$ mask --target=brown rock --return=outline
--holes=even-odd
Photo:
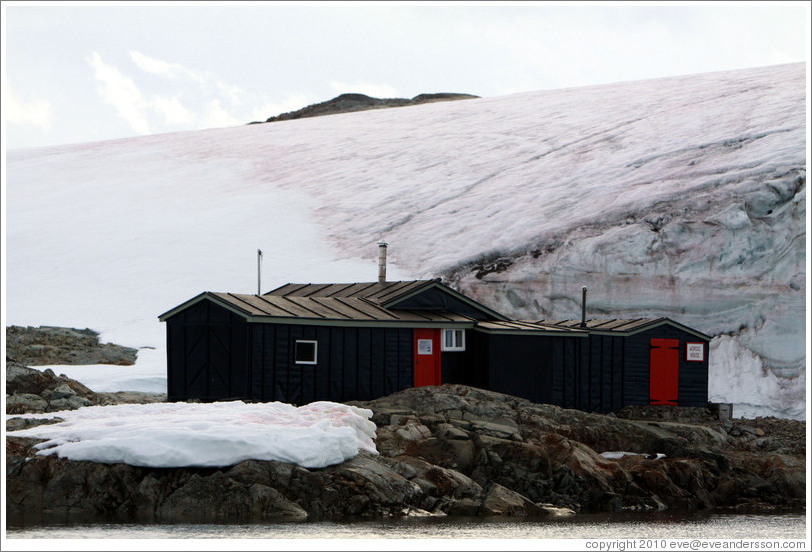
[[[482,502],[480,510],[480,515],[491,516],[500,516],[523,517],[547,515],[547,511],[542,509],[525,497],[498,484],[493,484]]]

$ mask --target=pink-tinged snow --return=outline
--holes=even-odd
[[[203,291],[256,292],[256,249],[263,249],[263,292],[287,282],[346,282],[375,280],[377,240],[389,241],[389,279],[439,277],[488,306],[515,318],[551,320],[580,317],[580,286],[588,285],[590,316],[598,318],[669,317],[714,337],[710,360],[711,400],[750,406],[755,413],[804,418],[806,407],[806,251],[805,247],[806,77],[803,63],[780,66],[432,104],[239,127],[8,152],[7,160],[7,324],[89,327],[102,332],[101,339],[135,347],[149,346],[165,356],[164,331],[156,316]],[[498,259],[510,261],[483,277],[481,267]],[[70,376],[72,367],[52,367]]]
[[[296,464],[308,468],[318,468],[340,463],[355,457],[361,450],[377,454],[374,441],[376,426],[370,419],[372,414],[371,410],[329,402],[318,402],[299,407],[277,402],[257,404],[235,401],[205,404],[197,403],[161,403],[138,405],[95,406],[44,414],[28,414],[23,417],[59,417],[65,421],[12,432],[7,435],[47,439],[36,446],[40,455],[57,455],[62,458],[108,463],[124,463],[136,466],[165,468],[190,466],[205,467],[221,467],[233,465],[248,459],[271,460]]]

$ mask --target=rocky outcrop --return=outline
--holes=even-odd
[[[448,93],[420,94],[411,99],[401,98],[392,98],[380,99],[357,93],[345,93],[325,102],[310,105],[298,110],[270,117],[264,122],[272,122],[289,120],[373,109],[407,106],[440,101],[451,101],[478,98],[478,96],[468,94]]]
[[[99,343],[99,333],[90,329],[81,329],[47,326],[36,327],[8,326],[6,330],[7,349],[6,356],[26,366],[106,364],[119,365],[134,365],[137,355],[137,349],[109,343]]]
[[[139,404],[166,401],[166,394],[132,392],[102,393],[94,392],[79,382],[62,375],[57,376],[51,369],[41,371],[24,366],[12,360],[6,359],[6,414],[50,412],[75,409],[86,406],[131,403]]]
[[[9,519],[36,522],[125,520],[145,522],[299,520],[416,515],[450,515],[531,517],[565,515],[580,511],[734,508],[787,509],[805,506],[805,450],[787,445],[796,435],[766,433],[754,440],[751,433],[734,434],[733,427],[759,429],[760,419],[726,428],[709,418],[704,424],[619,418],[531,403],[526,400],[463,386],[449,385],[409,389],[374,401],[353,403],[371,409],[377,427],[377,455],[362,453],[348,462],[321,469],[308,469],[279,462],[250,460],[224,469],[198,468],[159,469],[76,461],[34,455],[33,440],[7,437],[7,506]],[[632,452],[615,459],[600,455],[608,451]]]

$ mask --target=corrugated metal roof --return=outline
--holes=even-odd
[[[332,284],[287,284],[262,295],[204,292],[159,316],[162,321],[200,301],[208,298],[251,321],[283,323],[292,319],[305,324],[340,324],[363,325],[370,323],[398,326],[420,324],[435,327],[470,327],[488,333],[535,334],[583,336],[593,333],[629,335],[664,324],[669,324],[703,339],[710,340],[710,336],[666,318],[602,319],[588,319],[583,329],[579,319],[526,321],[509,320],[435,280],[417,280],[401,282]],[[444,310],[408,309],[395,308],[397,303],[434,286],[439,286],[448,293],[496,315],[493,320],[479,320]]]
[[[437,280],[413,280],[415,281],[376,282],[341,284],[301,284],[289,283],[264,294],[263,296],[313,297],[363,298],[379,304],[389,301],[402,295],[410,294],[422,288],[435,284]]]
[[[586,328],[581,327],[581,319],[570,319],[553,321],[549,320],[541,320],[538,322],[556,326],[576,329],[583,329],[595,331],[624,333],[637,330],[650,325],[655,322],[666,320],[663,318],[637,318],[633,319],[586,319]]]
[[[256,295],[225,293],[208,293],[209,296],[215,298],[225,306],[231,307],[243,314],[258,321],[275,318],[293,319],[349,321],[458,323],[474,324],[474,320],[468,317],[445,311],[411,310],[402,310],[392,311],[382,308],[372,300],[354,296],[321,296],[316,292],[310,295]]]
[[[571,328],[566,327],[527,321],[479,321],[474,328],[491,333],[507,333],[552,334],[559,335],[563,334],[575,336],[588,335],[583,329]]]
[[[709,341],[710,337],[700,332],[665,317],[657,318],[610,319],[586,319],[586,328],[581,328],[581,319],[570,319],[554,321],[542,320],[538,322],[563,328],[584,329],[592,333],[622,334],[627,335],[643,331],[664,324],[668,324]]]
[[[609,332],[625,332],[634,331],[652,324],[658,322],[666,320],[665,318],[636,318],[632,319],[586,319],[586,329],[591,330],[597,330]],[[570,328],[581,328],[581,319],[565,319],[567,320],[550,321],[544,320],[538,321],[542,323]]]
[[[390,309],[399,313],[402,309],[401,304],[413,297],[433,288],[438,288],[448,295],[467,304],[482,313],[487,317],[499,320],[508,320],[505,316],[441,283],[439,279],[433,280],[424,280],[338,284],[302,284],[290,283],[266,293],[262,297],[305,297],[310,299],[321,298],[359,298],[385,309]]]

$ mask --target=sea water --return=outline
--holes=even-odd
[[[572,517],[535,520],[521,519],[429,517],[345,522],[302,522],[234,524],[102,524],[7,527],[6,538],[10,539],[339,539],[395,539],[606,539],[615,541],[625,539],[624,549],[652,549],[643,545],[654,539],[755,539],[802,540],[806,538],[806,517],[804,512],[773,514],[706,513],[702,512],[676,513],[659,512],[642,514],[626,513],[598,514],[580,514]],[[802,549],[798,546],[789,547],[778,545],[774,549]]]

